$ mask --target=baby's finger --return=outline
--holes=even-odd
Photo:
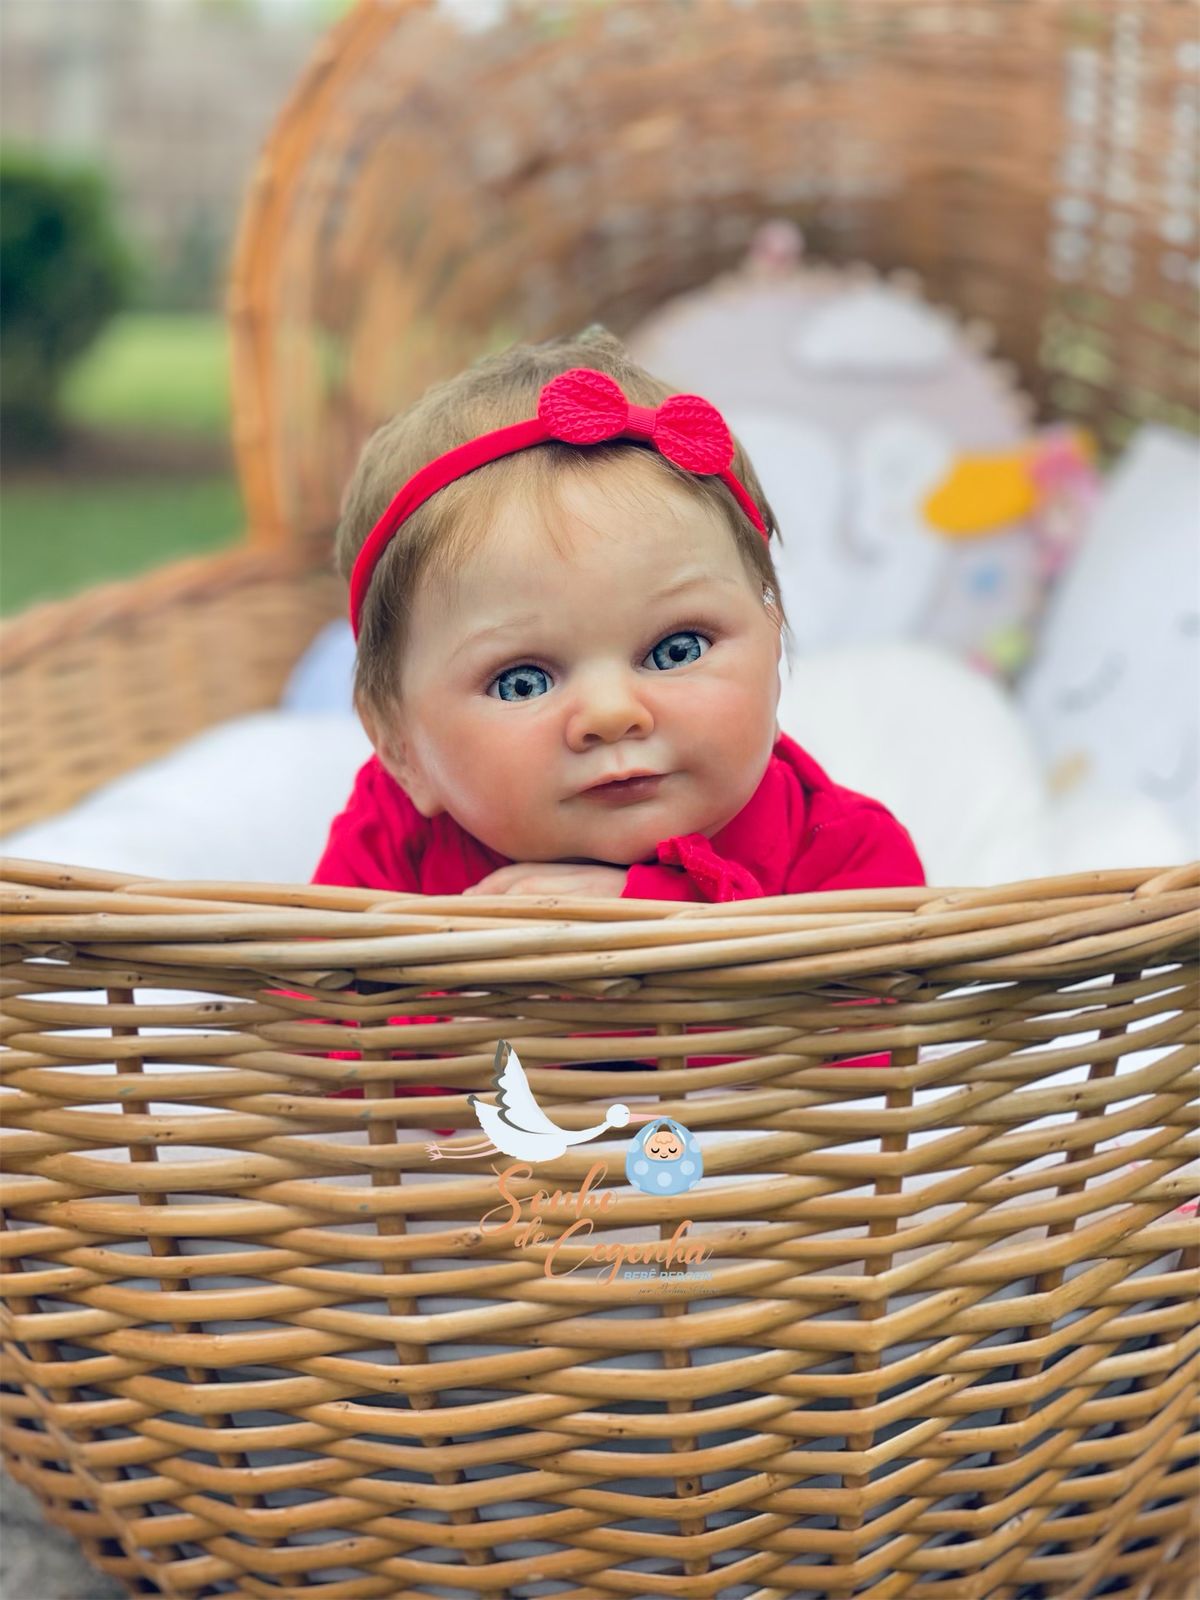
[[[503,885],[514,880],[529,870],[524,864],[513,863],[489,873],[463,893],[494,892]]]

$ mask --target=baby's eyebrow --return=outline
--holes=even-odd
[[[670,598],[690,588],[709,583],[738,587],[738,580],[727,575],[702,572],[694,572],[682,575],[673,582],[654,592],[648,597],[653,600],[658,600]]]
[[[671,598],[689,589],[706,584],[717,584],[737,588],[738,580],[727,575],[702,572],[690,572],[677,577],[673,582],[650,594],[648,598],[653,602]],[[545,620],[545,614],[529,613],[513,617],[474,631],[457,646],[448,659],[452,661],[469,648],[493,636],[513,629],[526,627]]]
[[[530,626],[540,620],[537,614],[527,614],[507,619],[503,622],[491,625],[477,630],[468,635],[452,653],[450,659],[454,659],[465,650],[481,641],[514,628]]]

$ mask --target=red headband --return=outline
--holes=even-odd
[[[700,395],[673,394],[658,408],[631,405],[613,377],[593,369],[575,368],[552,379],[541,390],[535,418],[487,433],[429,462],[402,487],[385,510],[359,551],[350,577],[350,618],[357,638],[362,606],[376,567],[390,541],[405,519],[446,484],[500,457],[553,439],[584,446],[624,436],[649,441],[666,458],[690,472],[721,477],[755,527],[768,540],[769,534],[751,497],[730,469],[735,454],[732,435],[717,409]]]

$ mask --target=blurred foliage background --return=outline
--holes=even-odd
[[[352,0],[5,0],[0,7],[0,611],[5,614],[241,539],[242,515],[229,446],[229,349],[224,317],[225,280],[242,198],[260,148],[320,35]]]

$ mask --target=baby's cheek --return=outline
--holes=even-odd
[[[461,809],[471,820],[468,825],[472,831],[490,843],[489,835],[499,841],[492,846],[504,853],[512,855],[511,845],[527,828],[533,806],[529,793],[519,782],[492,773],[477,775],[477,780],[465,786]]]
[[[738,713],[744,719],[748,716],[753,720],[760,714],[765,715],[770,706],[777,671],[764,655],[761,660],[756,653],[748,650],[740,654],[719,672],[715,671],[704,678],[696,674],[696,709],[699,714]]]
[[[438,754],[441,777],[447,788],[469,796],[499,796],[510,791],[519,775],[519,741],[506,737],[504,726],[491,718],[464,718],[456,720],[448,719],[439,731]]]
[[[511,756],[506,760],[464,762],[455,779],[456,803],[449,808],[458,821],[489,847],[514,860],[542,860],[564,852],[556,850],[553,835],[553,807],[546,803],[544,774],[539,781],[538,764],[512,763]]]
[[[753,686],[742,682],[726,682],[714,686],[695,710],[690,723],[718,768],[728,771],[754,759],[764,747],[768,753],[774,741],[775,708],[773,703]]]

